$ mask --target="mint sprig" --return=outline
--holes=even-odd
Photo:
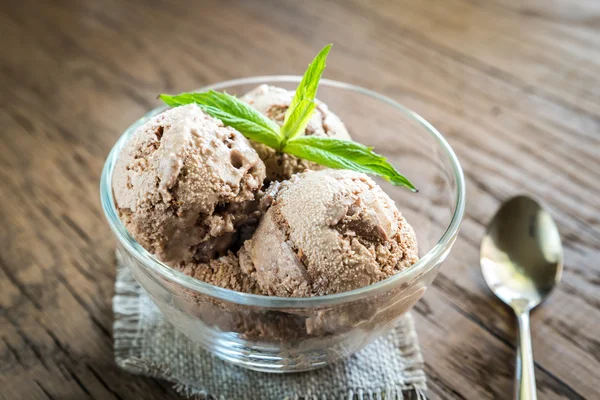
[[[375,174],[380,176],[397,186],[404,186],[414,191],[417,191],[413,184],[396,170],[384,157],[374,152],[372,147],[368,147],[356,142],[352,141],[333,138],[310,136],[302,136],[288,142],[284,148],[283,151],[297,157],[311,161],[330,168],[341,169],[347,169],[369,174]]]
[[[300,135],[304,132],[313,114],[316,105],[313,101],[306,99],[302,99],[284,123],[281,128],[283,139],[282,147],[285,147],[286,143]]]
[[[279,148],[282,142],[281,134],[279,126],[274,122],[259,112],[248,104],[226,93],[221,93],[210,90],[210,91],[199,93],[184,93],[173,96],[162,94],[158,97],[168,105],[172,107],[194,103],[198,104],[206,113],[220,120],[226,125],[236,129],[250,139],[264,144],[270,147]]]
[[[326,66],[326,59],[333,44],[327,44],[318,54],[309,65],[303,76],[303,77],[296,90],[293,98],[286,112],[282,129],[284,133],[284,138],[287,140],[291,139],[299,134],[297,130],[286,129],[286,125],[293,121],[292,115],[296,114],[296,119],[310,119],[310,117],[305,117],[305,113],[312,114],[314,107],[310,108],[306,102],[314,102],[317,92],[319,83],[323,72]],[[304,133],[303,129],[300,133]]]
[[[184,93],[174,96],[161,94],[160,98],[167,104],[173,107],[195,103],[205,112],[237,130],[249,139],[264,144],[277,150],[330,168],[347,169],[380,176],[397,186],[404,186],[415,192],[415,186],[389,163],[386,158],[374,152],[372,148],[353,141],[326,137],[304,136],[305,130],[316,108],[315,99],[320,79],[324,69],[327,56],[332,44],[325,46],[309,65],[287,110],[281,127],[248,104],[226,93],[220,93],[212,90],[200,93]]]

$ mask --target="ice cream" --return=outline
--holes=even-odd
[[[263,84],[249,92],[241,98],[260,112],[279,124],[283,123],[285,113],[294,96],[294,91],[289,91],[284,89]],[[251,142],[266,166],[266,176],[269,181],[279,181],[288,179],[294,174],[309,169],[316,170],[324,168],[317,164],[297,158],[288,154],[280,153],[269,147],[259,143]],[[315,111],[305,131],[305,135],[311,135],[323,137],[333,137],[341,139],[350,140],[350,136],[343,122],[333,113],[329,110],[326,104],[317,100]]]
[[[162,260],[172,265],[182,266],[192,261],[207,262],[227,253],[233,243],[243,231],[258,220],[256,195],[262,186],[265,175],[265,168],[257,153],[242,134],[207,115],[195,103],[168,110],[154,117],[137,129],[120,153],[113,176],[113,191],[116,205],[121,219],[133,237],[144,247]]]
[[[263,294],[253,277],[243,272],[240,268],[238,259],[232,252],[217,259],[203,263],[199,263],[194,261],[187,263],[177,268],[182,272],[201,281],[220,287],[240,292],[258,294]]]
[[[326,169],[293,174],[290,179],[282,182],[274,181],[264,194],[261,189],[265,178],[265,166],[248,140],[240,133],[203,112],[197,105],[192,104],[171,109],[153,118],[136,130],[119,155],[113,178],[113,193],[120,217],[133,237],[149,251],[178,270],[205,282],[228,289],[249,293],[294,297],[318,296],[352,290],[378,282],[414,264],[418,259],[417,243],[414,232],[388,196],[365,174],[350,171]],[[245,96],[257,108],[277,120],[285,110],[281,104],[291,100],[292,92],[262,85]],[[327,130],[348,135],[343,124],[321,103],[306,132],[317,135],[327,135]],[[279,178],[312,164],[273,153],[265,160],[280,159],[282,168],[273,173]]]
[[[194,104],[171,109],[153,118],[135,131],[120,153],[113,176],[113,193],[120,217],[131,234],[141,245],[177,270],[206,283],[239,292],[271,296],[306,297],[338,293],[373,284],[409,267],[418,260],[417,242],[413,231],[389,197],[366,175],[350,171],[326,169],[293,174],[289,180],[272,183],[264,192],[265,166],[248,140],[239,133],[204,113]],[[359,328],[369,331],[385,328],[418,299],[423,292],[406,297],[404,286],[357,303],[306,310],[287,309],[275,310],[252,309],[169,283],[177,294],[172,300],[177,306],[223,332],[234,332],[249,340],[280,343],[291,346],[306,340],[320,340]],[[289,175],[300,165],[309,166],[305,161],[286,159]]]
[[[414,231],[402,216],[390,198],[368,177],[361,173],[339,170],[320,170],[294,175],[290,180],[272,185],[263,200],[269,206],[252,238],[245,243],[239,254],[241,270],[254,277],[265,294],[290,297],[302,297],[338,293],[373,284],[409,267],[418,260],[418,248]]]

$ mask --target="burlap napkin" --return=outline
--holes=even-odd
[[[231,365],[214,357],[180,333],[167,321],[134,279],[128,269],[117,261],[117,275],[113,308],[115,316],[114,327],[114,342],[115,360],[120,367],[130,372],[164,379],[173,382],[176,390],[186,397],[210,400],[258,399],[262,400],[315,399],[323,400],[336,399],[359,400],[425,399],[426,381],[423,364],[412,316],[408,314],[399,323],[394,331],[370,345],[347,360],[315,371],[291,374],[270,374],[252,371]]]

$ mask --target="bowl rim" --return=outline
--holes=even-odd
[[[401,282],[410,282],[416,277],[427,272],[436,265],[438,260],[447,255],[456,237],[464,215],[465,205],[465,186],[463,170],[455,153],[441,133],[420,115],[388,97],[369,89],[339,81],[322,78],[320,85],[351,91],[371,97],[395,108],[422,126],[436,141],[450,161],[456,183],[455,209],[448,227],[438,241],[419,261],[409,268],[375,284],[345,292],[321,296],[294,298],[243,293],[215,286],[193,278],[166,265],[145,249],[131,236],[118,216],[113,197],[112,186],[112,176],[117,157],[126,141],[135,130],[151,118],[167,109],[166,105],[158,107],[150,111],[127,128],[112,148],[103,167],[100,183],[100,194],[103,211],[113,233],[119,242],[146,268],[168,280],[199,293],[237,304],[274,308],[306,308],[327,306],[354,301],[385,292]],[[202,87],[196,91],[219,90],[236,85],[272,83],[289,83],[300,82],[302,77],[291,75],[274,75],[270,76],[257,76],[224,81]]]

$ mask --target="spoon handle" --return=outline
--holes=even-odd
[[[523,311],[517,314],[519,330],[519,344],[517,350],[517,359],[516,376],[517,380],[516,387],[516,400],[536,400],[536,386],[534,370],[533,353],[532,348],[530,326],[530,316],[529,311]]]

